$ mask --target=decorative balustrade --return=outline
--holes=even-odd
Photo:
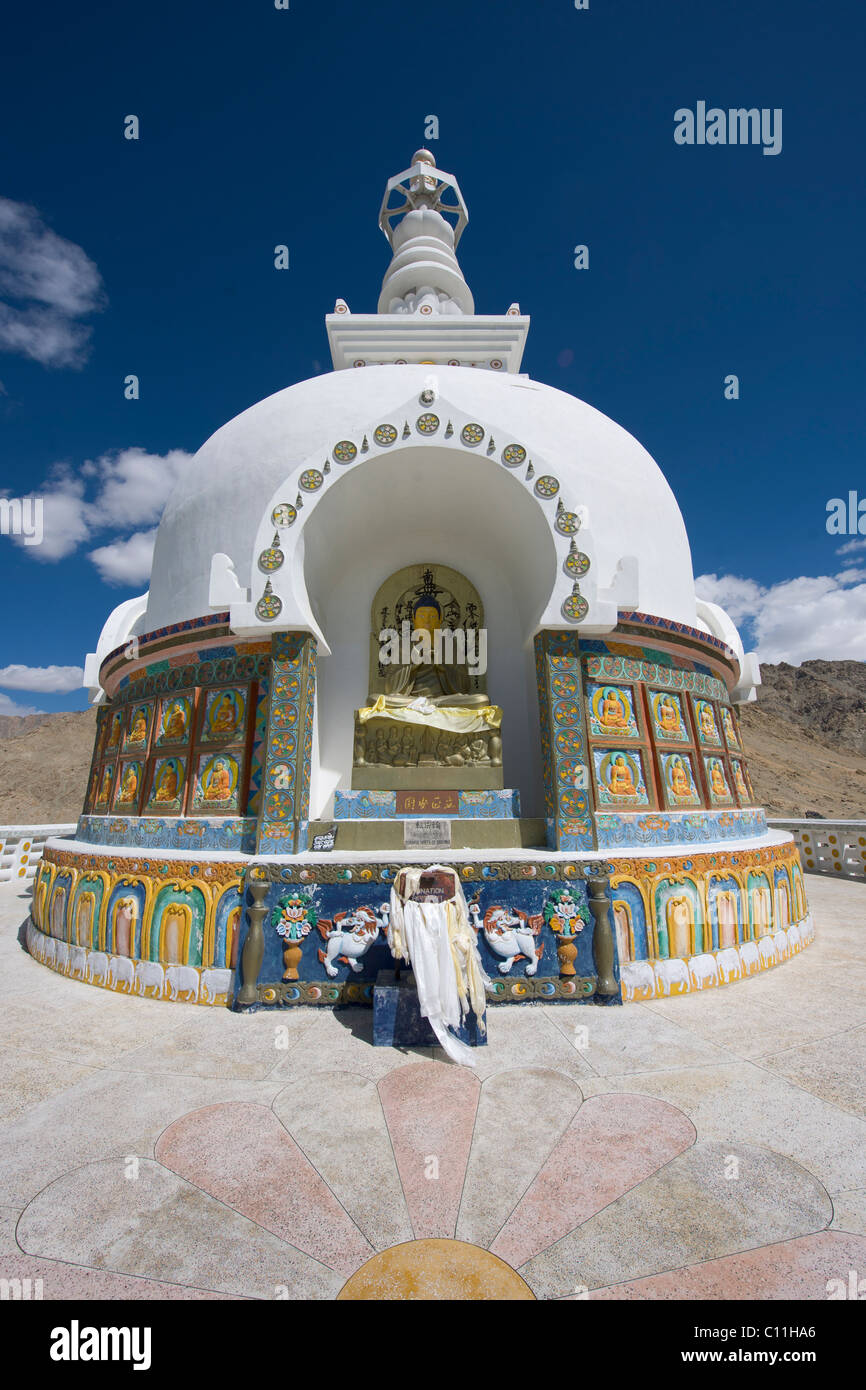
[[[862,881],[866,878],[866,820],[809,819],[772,819],[767,823],[773,828],[788,832],[793,836],[800,852],[802,866],[805,872],[858,879]]]
[[[31,881],[41,859],[46,840],[51,837],[72,838],[76,830],[76,823],[17,825],[0,825],[0,882],[10,880]]]

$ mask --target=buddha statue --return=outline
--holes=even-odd
[[[381,586],[372,606],[370,685],[366,706],[355,713],[354,768],[365,772],[353,778],[353,786],[501,786],[501,709],[491,704],[485,688],[486,642],[481,599],[466,577],[443,566],[410,567],[400,571]],[[427,769],[437,769],[432,784]],[[462,769],[473,769],[467,781]]]
[[[635,795],[637,791],[631,770],[624,757],[620,754],[611,766],[609,776],[609,788],[612,794],[617,796],[624,795]]]

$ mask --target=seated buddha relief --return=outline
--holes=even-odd
[[[445,566],[419,565],[402,569],[383,584],[372,601],[369,692],[366,707],[356,711],[353,786],[406,785],[501,786],[501,710],[490,702],[486,687],[487,641],[481,598],[466,577]],[[407,769],[443,769],[432,784],[427,773],[412,778]],[[359,776],[359,769],[382,770],[371,779],[371,770]],[[468,781],[460,769],[474,769]],[[396,779],[384,769],[402,770]]]

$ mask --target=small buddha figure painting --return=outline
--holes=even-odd
[[[620,806],[633,805],[649,805],[649,800],[642,767],[641,754],[618,749],[609,751],[594,748],[593,753],[598,791],[599,804]]]
[[[726,740],[728,747],[736,750],[740,750],[740,742],[737,733],[732,712],[728,707],[722,706],[720,712]]]
[[[149,730],[150,706],[144,704],[133,708],[130,717],[130,722],[124,743],[124,748],[142,748],[146,745]]]
[[[121,763],[114,800],[114,808],[129,810],[137,807],[142,780],[142,763],[138,761],[129,761]]]
[[[697,700],[694,707],[699,739],[701,743],[721,747],[721,739],[713,706],[708,700]]]
[[[723,761],[717,757],[707,757],[705,761],[706,771],[711,801],[715,804],[730,805],[734,800],[728,781]]]
[[[687,753],[661,753],[662,775],[668,801],[671,806],[686,805],[700,805],[701,799],[694,777],[691,759]]]
[[[164,757],[156,761],[146,810],[173,812],[179,811],[182,799],[184,784],[184,765],[177,757]]]
[[[98,809],[107,809],[109,802],[114,770],[114,763],[108,763],[103,768],[100,780],[95,804]]]
[[[106,743],[106,747],[109,749],[117,748],[120,743],[123,720],[123,711],[116,711],[111,717],[109,725]]]
[[[237,758],[229,754],[216,754],[200,757],[192,803],[193,810],[237,810],[238,792],[240,776],[240,766]]]
[[[157,741],[160,745],[183,742],[187,739],[191,723],[191,699],[185,695],[168,699],[162,703]]]
[[[629,686],[598,685],[590,682],[587,687],[589,710],[590,733],[596,737],[615,735],[619,738],[639,738],[639,732],[635,714],[633,689]]]
[[[689,734],[682,708],[680,697],[669,692],[651,692],[650,698],[653,715],[655,738],[661,742],[689,742]]]
[[[236,689],[213,690],[208,693],[201,736],[203,742],[225,741],[226,739],[243,737],[245,731],[244,724],[245,701],[243,692]]]
[[[731,764],[733,775],[738,797],[741,805],[750,805],[753,799],[746,781],[742,764],[737,759],[732,759]]]

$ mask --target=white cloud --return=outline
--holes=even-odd
[[[866,550],[866,538],[854,539],[847,542],[837,549],[836,554],[843,555],[853,553],[859,551]]]
[[[114,542],[90,552],[89,558],[95,565],[106,582],[119,585],[139,586],[149,579],[157,528],[148,531],[136,533],[124,540]]]
[[[152,527],[159,519],[177,478],[192,457],[183,450],[170,450],[164,455],[152,454],[137,445],[86,461],[77,472],[64,462],[56,465],[35,495],[43,498],[43,544],[25,547],[31,558],[53,563],[74,553],[84,543],[94,539],[102,532],[127,532],[135,528],[137,533],[99,548],[90,554],[103,578],[112,583],[138,584],[149,576],[153,533],[139,529]],[[16,544],[23,545],[23,537],[12,537]]]
[[[846,660],[866,660],[866,569],[847,569],[834,576],[800,577],[764,587],[754,581],[733,576],[702,575],[696,579],[696,589],[700,597],[726,608],[735,622],[747,624],[760,660],[769,663],[787,662],[795,666],[808,659]]]
[[[43,712],[34,707],[19,705],[7,696],[0,692],[0,716],[25,716]]]
[[[63,666],[31,667],[15,664],[0,668],[0,687],[44,693],[66,692],[81,688],[83,677],[83,668],[75,666]]]
[[[62,238],[45,225],[36,208],[0,197],[0,350],[22,355],[50,367],[81,367],[87,357],[91,329],[77,320],[102,308],[106,302],[101,277],[97,268],[79,245]]]

